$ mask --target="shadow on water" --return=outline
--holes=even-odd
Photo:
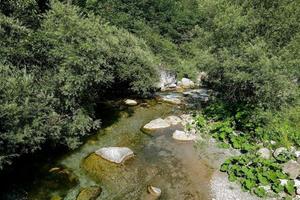
[[[8,167],[0,173],[0,200],[28,200],[28,191],[36,190],[42,185],[47,185],[47,190],[42,193],[50,193],[54,190],[58,191],[59,194],[66,195],[68,190],[77,185],[76,180],[68,180],[72,175],[70,171],[59,163],[57,161],[61,159],[62,156],[73,152],[63,146],[52,146],[47,144],[41,149],[45,149],[34,154],[32,154],[23,156],[15,161],[14,164]],[[101,120],[101,128],[104,128],[114,123],[116,123],[121,116],[120,112],[126,112],[132,115],[134,111],[130,108],[122,107],[122,101],[116,100],[117,101],[100,102],[96,108],[96,118]],[[51,166],[57,166],[65,171],[60,171],[62,177],[54,173],[53,174],[49,173]],[[83,139],[84,142],[90,139],[93,135]],[[51,199],[47,195],[43,198]],[[37,200],[41,200],[38,197]]]

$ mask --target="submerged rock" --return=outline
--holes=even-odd
[[[143,127],[144,130],[149,131],[153,131],[159,129],[167,128],[170,127],[170,124],[165,120],[161,118],[159,118],[151,121]]]
[[[78,182],[79,181],[78,178],[73,172],[66,168],[60,167],[54,167],[49,170],[49,177],[48,177],[50,181],[49,184],[50,185],[55,188],[56,187],[60,187],[58,186],[64,185],[70,187],[76,185]],[[59,183],[60,185],[57,184]],[[51,181],[51,185],[50,183]]]
[[[117,163],[118,164],[122,163],[129,158],[133,157],[134,155],[133,151],[130,149],[126,147],[105,147],[96,151],[95,153],[105,159],[111,162]]]
[[[195,134],[187,133],[183,131],[176,130],[173,134],[173,136],[172,134],[173,139],[180,141],[193,141],[197,139],[195,138],[197,138]]]
[[[133,106],[137,105],[138,104],[137,101],[131,99],[127,99],[124,101],[126,105]]]
[[[266,159],[270,159],[271,157],[271,151],[267,148],[263,148],[259,149],[257,153],[259,154],[257,155],[261,155],[259,156]]]
[[[288,174],[291,177],[289,178],[296,179],[300,174],[300,164],[299,164],[295,161],[293,160],[288,161],[287,163],[283,164],[283,168],[282,168],[284,173]]]
[[[101,188],[96,186],[92,186],[92,187],[85,188],[81,190],[76,199],[77,200],[96,200],[100,195],[102,191],[102,189]]]
[[[158,197],[156,198],[160,197],[161,193],[161,189],[157,187],[152,186],[148,186],[147,189],[149,193],[155,197]]]
[[[166,121],[171,125],[176,125],[180,123],[182,122],[180,121],[182,121],[180,117],[174,116],[169,116],[164,119]]]

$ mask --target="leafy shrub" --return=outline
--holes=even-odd
[[[255,155],[249,154],[245,154],[238,156],[227,159],[222,165],[220,169],[223,172],[227,172],[230,181],[238,181],[242,186],[245,191],[249,191],[255,194],[260,197],[266,197],[266,192],[263,186],[270,185],[273,192],[278,193],[285,191],[289,195],[294,195],[295,191],[294,184],[292,180],[288,180],[287,185],[281,185],[280,179],[288,179],[288,175],[284,174],[281,169],[281,166],[274,160],[270,160],[264,159]]]
[[[0,111],[1,115],[0,126],[0,150],[1,154],[0,161],[0,170],[6,164],[10,164],[13,159],[21,155],[33,153],[45,146],[46,143],[52,145],[65,145],[71,148],[77,147],[80,142],[81,137],[87,135],[90,130],[99,126],[99,121],[94,121],[85,109],[78,107],[73,107],[73,110],[68,112],[61,108],[61,103],[58,98],[53,95],[54,91],[52,87],[44,87],[36,83],[36,81],[47,81],[45,80],[38,80],[34,75],[26,73],[26,70],[17,70],[13,67],[4,65],[0,65]]]
[[[245,152],[251,151],[255,149],[255,140],[252,139],[250,134],[235,131],[232,125],[232,121],[228,120],[227,121],[221,122],[217,122],[212,125],[211,133],[214,138],[223,143],[229,145],[235,149],[239,149]]]
[[[137,38],[125,30],[116,28],[105,23],[98,17],[94,15],[81,16],[80,9],[69,4],[65,4],[52,0],[51,8],[43,17],[39,28],[35,30],[26,27],[16,19],[0,14],[0,32],[1,36],[0,43],[3,47],[0,51],[1,58],[0,64],[0,170],[7,164],[11,164],[16,157],[33,153],[49,146],[53,147],[62,145],[71,148],[77,148],[83,138],[100,125],[99,120],[95,120],[95,106],[98,99],[103,98],[111,91],[120,91],[145,95],[151,92],[157,79],[156,58],[142,39]]]

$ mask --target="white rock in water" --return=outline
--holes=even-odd
[[[151,121],[143,127],[144,130],[148,130],[151,131],[159,129],[167,128],[171,126],[170,125],[166,120],[159,118]]]
[[[196,140],[196,135],[194,134],[187,133],[183,131],[176,130],[173,134],[173,136],[172,134],[173,139],[180,141],[192,141]]]
[[[132,150],[126,147],[105,147],[96,151],[95,153],[105,159],[111,162],[117,163],[118,164],[122,163],[127,159],[134,156],[134,154]]]
[[[137,101],[131,99],[127,99],[126,101],[125,99],[125,104],[127,105],[134,106],[138,104]]]
[[[182,119],[176,116],[169,116],[165,118],[165,122],[166,121],[171,125],[177,125],[177,124],[181,123],[182,120],[180,120]]]
[[[182,78],[181,83],[182,87],[186,88],[190,88],[195,86],[194,82],[191,80],[187,78]]]
[[[161,194],[161,189],[157,187],[152,186],[148,186],[147,188],[149,193],[154,196],[157,197],[159,197]]]

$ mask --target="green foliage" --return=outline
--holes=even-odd
[[[227,121],[221,122],[216,122],[212,125],[211,132],[212,136],[219,141],[223,143],[227,144],[236,149],[240,149],[244,152],[252,151],[256,149],[255,145],[255,141],[251,136],[251,135],[246,133],[235,131],[232,125],[232,121],[228,120]],[[226,144],[225,147],[227,146]]]
[[[53,1],[50,10],[44,15],[39,27],[35,30],[30,26],[24,26],[25,22],[19,21],[16,13],[11,13],[12,17],[0,14],[0,32],[1,36],[0,43],[3,47],[0,51],[1,58],[0,75],[0,170],[7,164],[11,164],[14,159],[20,156],[33,153],[47,147],[63,145],[72,148],[78,147],[82,138],[100,126],[99,120],[95,119],[95,105],[98,100],[113,92],[119,91],[144,95],[150,93],[157,79],[157,60],[143,40],[137,38],[125,30],[119,29],[104,22],[97,16],[91,14],[84,17],[78,7]],[[28,6],[21,3],[20,6]]]
[[[0,65],[0,70],[1,74],[0,81],[0,106],[1,120],[0,139],[1,145],[0,149],[1,155],[0,170],[7,164],[11,163],[12,159],[23,154],[29,154],[41,149],[46,142],[52,145],[62,144],[74,149],[79,144],[80,138],[88,133],[91,129],[99,127],[99,122],[92,120],[85,109],[78,107],[73,107],[73,112],[66,112],[59,106],[62,106],[57,98],[53,94],[53,88],[44,87],[36,83],[36,81],[43,81],[38,79],[33,75],[26,72],[26,70],[17,70],[13,67],[4,65]]]
[[[268,160],[258,157],[253,154],[245,154],[239,156],[233,157],[226,160],[222,165],[220,169],[223,172],[227,172],[230,181],[238,181],[242,186],[244,190],[252,192],[260,197],[264,197],[267,195],[265,189],[262,187],[265,186],[270,185],[273,192],[278,193],[284,191],[290,195],[294,195],[295,191],[294,184],[290,179],[285,186],[281,185],[280,179],[288,179],[288,176],[282,172],[280,165],[274,160]]]

